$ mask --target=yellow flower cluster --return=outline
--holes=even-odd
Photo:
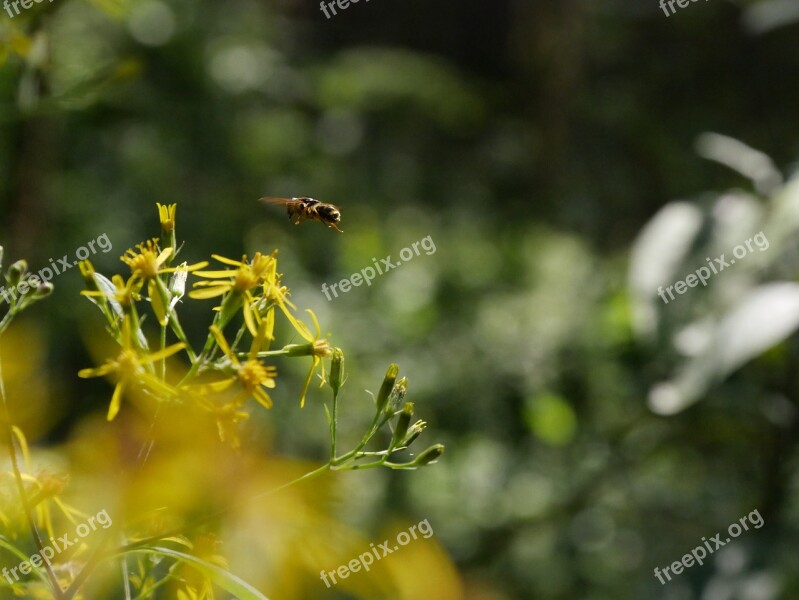
[[[236,425],[249,416],[243,407],[250,397],[267,409],[273,406],[268,390],[276,389],[277,366],[263,363],[263,359],[310,357],[311,365],[300,395],[300,404],[304,405],[308,387],[322,359],[333,353],[326,340],[320,338],[320,329],[315,315],[309,310],[316,334],[294,315],[297,307],[288,300],[289,291],[282,283],[277,268],[277,252],[266,254],[256,252],[252,259],[233,260],[219,255],[211,255],[225,267],[219,270],[204,270],[209,263],[172,265],[179,250],[175,241],[176,205],[158,205],[161,232],[168,245],[162,248],[157,238],[146,241],[127,251],[121,259],[130,269],[130,276],[114,275],[110,280],[97,272],[88,260],[79,265],[88,289],[82,293],[98,307],[106,318],[108,330],[121,349],[116,357],[106,359],[102,366],[80,370],[79,377],[110,376],[116,384],[107,415],[109,422],[119,413],[123,397],[142,394],[158,401],[177,402],[202,408],[216,420],[220,438],[237,446]],[[193,349],[180,323],[177,309],[185,294],[186,279],[190,273],[200,277],[187,297],[197,300],[219,298],[204,347],[198,352]],[[271,350],[278,313],[305,340],[306,344],[290,344],[278,350]],[[157,339],[142,329],[143,316],[141,312],[148,304],[160,327],[160,335]],[[186,362],[167,371],[166,358],[184,354]],[[247,335],[251,338],[248,352],[237,349]],[[174,343],[166,345],[169,331],[176,339]],[[236,327],[235,334],[226,336],[225,331]],[[324,367],[320,378],[325,382]]]

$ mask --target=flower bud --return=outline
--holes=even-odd
[[[410,421],[413,415],[414,407],[413,403],[406,402],[397,420],[394,431],[392,446],[397,447],[399,446],[401,441],[405,438],[410,424]]]
[[[33,299],[39,300],[47,297],[53,293],[54,289],[54,285],[49,282],[45,282],[37,287],[33,295]]]
[[[401,447],[409,447],[421,434],[427,426],[426,422],[422,420],[419,420],[409,427],[407,434],[401,443]]]
[[[387,413],[392,413],[398,410],[404,400],[407,390],[407,385],[408,381],[406,377],[404,377],[396,382],[389,396],[385,409]]]
[[[186,281],[188,276],[187,263],[183,262],[177,268],[170,279],[168,288],[171,298],[169,306],[169,310],[172,311],[178,302],[185,294]]]
[[[165,205],[158,203],[156,203],[159,213],[159,217],[162,233],[166,235],[175,231],[175,217],[177,204]]]
[[[170,264],[177,254],[178,248],[177,248],[175,227],[176,219],[176,212],[177,204],[163,205],[156,203],[158,210],[161,229],[161,239],[163,240],[165,248],[172,248],[172,253],[168,258],[166,262]]]
[[[419,467],[428,465],[433,463],[444,454],[445,447],[441,444],[437,444],[432,446],[423,452],[414,460],[412,464]]]
[[[182,298],[185,294],[185,288],[188,275],[187,263],[183,261],[177,268],[170,279],[169,288],[170,293],[173,297]]]
[[[4,250],[3,246],[0,246],[0,267],[2,267],[2,263],[4,255]]]
[[[392,363],[388,368],[382,385],[376,399],[376,405],[379,413],[385,406],[394,387],[395,382],[398,375],[399,369],[398,365]]]
[[[329,383],[335,395],[337,395],[341,386],[343,385],[344,375],[343,365],[344,361],[344,355],[341,349],[335,347],[332,351],[332,358]]]
[[[19,284],[23,276],[27,271],[28,267],[27,263],[24,259],[20,259],[11,265],[6,275],[6,279],[10,286],[14,287]]]
[[[99,287],[95,278],[95,270],[92,263],[87,259],[85,260],[81,260],[78,265],[81,274],[86,284],[88,290],[95,291],[99,291]]]

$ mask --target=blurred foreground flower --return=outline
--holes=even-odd
[[[345,381],[343,351],[329,345],[313,312],[308,310],[314,332],[300,319],[277,270],[277,250],[268,255],[260,252],[237,261],[213,254],[214,259],[231,268],[204,270],[207,263],[173,265],[181,248],[176,241],[176,205],[157,205],[164,248],[155,238],[137,245],[121,258],[132,270],[127,278],[115,274],[110,279],[97,272],[88,260],[81,263],[81,273],[88,289],[82,293],[99,308],[111,338],[119,347],[119,354],[97,367],[80,370],[80,377],[110,376],[115,384],[107,416],[110,422],[120,413],[123,395],[147,398],[154,404],[149,429],[151,437],[139,454],[142,467],[153,445],[166,430],[155,428],[157,417],[193,422],[198,415],[211,424],[222,443],[241,453],[240,431],[253,409],[245,403],[251,398],[267,410],[279,399],[278,361],[310,357],[310,367],[299,392],[300,407],[304,406],[313,375],[321,367],[320,388],[329,383],[333,398],[322,405],[329,423],[330,452],[325,463],[289,481],[250,497],[248,502],[331,472],[377,468],[411,470],[436,463],[445,449],[438,443],[415,455],[409,449],[425,430],[425,421],[413,422],[414,404],[405,400],[409,388],[407,378],[397,379],[399,367],[390,365],[375,401],[372,421],[358,443],[345,452],[340,452],[338,399]],[[127,532],[125,538],[134,540],[101,556],[132,556],[137,561],[123,585],[143,599],[188,567],[195,575],[179,575],[175,596],[184,599],[211,599],[219,587],[241,599],[264,598],[260,592],[228,572],[225,559],[213,546],[192,544],[187,538],[210,521],[216,521],[221,513],[213,513],[183,525],[144,535]],[[203,347],[194,348],[184,333],[179,315],[185,297],[191,300],[220,299],[211,314]],[[81,583],[98,565],[91,558],[72,576],[68,590],[57,598],[76,598]],[[304,342],[271,349],[283,327],[303,338]],[[147,556],[157,564],[168,560],[174,567],[157,573],[147,566]],[[148,310],[157,318],[151,331],[144,327]],[[200,278],[186,297],[187,278],[192,274]],[[178,486],[167,494],[180,502],[183,493]],[[330,380],[326,379],[325,359],[331,359]],[[159,480],[176,482],[173,474],[165,473]],[[182,481],[185,469],[176,467]],[[165,490],[151,490],[159,498]],[[53,589],[62,585],[53,579]]]

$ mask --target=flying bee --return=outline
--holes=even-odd
[[[340,210],[333,204],[321,202],[313,198],[307,197],[286,198],[276,197],[264,197],[259,200],[265,203],[274,204],[286,206],[289,219],[295,219],[294,224],[299,224],[305,220],[315,220],[321,222],[338,231],[343,232],[337,224],[340,220]]]

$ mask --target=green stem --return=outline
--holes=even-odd
[[[165,325],[160,327],[160,349],[163,351],[166,347],[166,333],[167,329]],[[165,381],[166,377],[166,358],[164,357],[159,361],[160,365],[160,376],[162,381]]]
[[[333,396],[332,416],[330,425],[331,439],[331,454],[330,463],[334,465],[337,452],[337,428],[338,406],[338,392],[334,389]]]
[[[245,322],[240,328],[233,342],[230,347],[231,347],[231,352],[236,353],[236,348],[244,334],[248,330]],[[244,355],[247,356],[249,355]]]
[[[356,457],[359,453],[368,443],[377,432],[391,417],[391,415],[386,416],[382,411],[377,411],[374,417],[369,429],[359,444],[354,449],[342,456],[331,461],[331,466],[336,467],[340,466],[352,459]]]
[[[0,405],[2,412],[2,419],[5,426],[8,449],[14,475],[24,512],[30,527],[35,543],[40,555],[43,553],[44,545],[33,515],[32,507],[29,501],[21,473],[11,421],[2,373],[2,366],[0,362]],[[56,598],[60,600],[64,598],[64,594],[49,562],[45,561],[44,567]],[[1,333],[7,326],[8,313],[0,324]]]
[[[324,465],[297,478],[270,490],[261,493],[251,497],[231,507],[211,514],[201,518],[179,528],[126,545],[109,552],[109,556],[115,555],[127,552],[176,535],[184,535],[188,527],[200,525],[218,518],[230,512],[235,508],[276,493],[301,482],[313,479],[331,470],[331,463],[325,463]]]
[[[100,540],[86,563],[78,573],[72,583],[63,595],[63,600],[72,600],[77,593],[86,581],[93,570],[103,559],[101,552],[106,543],[109,538],[109,533],[107,532]]]
[[[343,465],[345,466],[335,468],[335,470],[344,470],[349,471],[362,470],[381,467],[386,464],[386,459],[384,459],[376,462],[364,464],[348,465]]]
[[[193,360],[191,368],[176,386],[179,387],[183,385],[196,375],[200,367],[204,364],[208,357],[216,342],[213,333],[209,331],[206,341],[200,355]],[[211,324],[217,326],[221,331],[230,319],[229,318],[223,323],[221,317],[222,311],[217,311]],[[223,297],[222,305],[224,306],[227,300],[227,296]]]
[[[185,343],[185,349],[189,357],[193,364],[197,362],[198,358],[190,344],[186,335],[180,324],[177,313],[173,308],[169,316],[169,324],[179,341]]]
[[[147,598],[153,598],[152,593],[156,590],[166,585],[174,580],[175,578],[171,571],[164,577],[160,580],[155,583],[151,586],[147,588],[143,588],[141,593],[136,596],[135,600],[144,600]],[[143,580],[146,580],[147,576],[146,574],[143,578]]]

